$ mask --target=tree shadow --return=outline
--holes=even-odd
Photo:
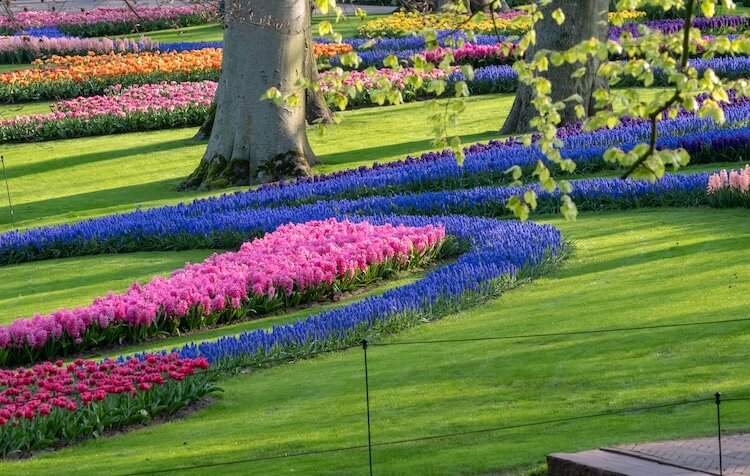
[[[57,217],[64,218],[67,223],[90,217],[82,216],[82,212],[101,210],[106,214],[115,213],[108,209],[125,205],[129,205],[134,209],[144,203],[152,201],[162,201],[172,199],[183,201],[190,201],[206,194],[199,192],[178,192],[177,188],[183,177],[174,178],[89,192],[46,199],[20,204],[14,204],[13,209],[16,222],[26,222],[23,227],[34,227],[34,223],[28,221]],[[0,208],[0,225],[7,227],[11,223],[7,205]],[[127,212],[132,210],[121,210]]]
[[[40,173],[46,173],[75,166],[118,159],[135,155],[146,154],[175,149],[193,145],[188,139],[176,139],[145,145],[140,145],[119,149],[77,154],[60,157],[29,163],[18,163],[6,160],[9,180]]]
[[[400,159],[404,159],[407,154],[419,154],[434,149],[431,139],[424,139],[424,140],[405,142],[393,144],[389,144],[341,152],[322,154],[318,156],[325,165],[340,165],[352,162],[355,157],[357,161],[375,161],[385,156],[396,156]],[[494,130],[484,132],[469,134],[461,136],[462,141],[466,144],[500,138],[501,137],[498,132]]]

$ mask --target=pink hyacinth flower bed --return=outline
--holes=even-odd
[[[710,175],[707,188],[707,192],[710,194],[726,189],[742,193],[747,193],[750,188],[750,165],[746,165],[744,168],[737,171],[731,170],[728,172],[725,170]]]
[[[36,315],[30,319],[19,319],[6,326],[0,326],[0,365],[10,365],[52,358],[120,342],[135,342],[158,335],[225,323],[257,314],[333,297],[338,293],[370,283],[395,271],[419,265],[437,255],[446,235],[442,227],[375,226],[365,222],[355,223],[331,219],[283,226],[261,238],[243,244],[239,251],[213,255],[199,264],[188,264],[168,277],[156,277],[143,286],[135,282],[125,293],[109,293],[85,307],[58,310],[48,315]]]
[[[487,45],[467,44],[459,48],[449,48],[439,47],[433,50],[426,50],[423,53],[427,61],[438,63],[442,61],[447,53],[452,53],[454,57],[454,61],[459,63],[466,62],[482,62],[493,63],[499,60],[514,60],[514,50],[517,46],[513,43],[498,43],[494,45]],[[505,47],[508,51],[503,51]]]
[[[107,89],[107,93],[103,95],[84,97],[60,101],[51,105],[51,109],[56,112],[41,116],[49,116],[53,115],[59,118],[59,112],[66,116],[87,118],[92,116],[112,114],[121,117],[126,117],[128,113],[165,110],[171,112],[178,109],[198,105],[205,107],[209,107],[216,93],[217,83],[212,81],[201,82],[163,82],[155,84],[136,85],[124,88],[120,85],[113,86]]]
[[[448,80],[450,74],[438,68],[428,72],[417,72],[414,68],[409,67],[396,70],[385,68],[375,70],[372,74],[367,71],[348,71],[344,78],[333,71],[325,71],[320,74],[321,91],[327,95],[345,94],[343,90],[350,89],[358,85],[355,96],[348,99],[350,104],[363,104],[384,103],[385,97],[380,100],[370,96],[373,90],[387,84],[391,84],[398,89],[404,100],[411,100],[427,93],[425,88],[416,89],[405,81],[405,77],[417,75],[426,83],[434,79]],[[460,66],[454,66],[450,69],[455,73],[460,71]]]
[[[165,82],[125,87],[118,85],[107,88],[106,94],[59,101],[50,105],[51,113],[20,116],[0,121],[0,141],[37,140],[46,140],[104,134],[197,125],[202,123],[215,95],[217,83],[210,81],[197,82]]]
[[[202,371],[209,367],[206,358],[188,359],[175,354],[152,354],[142,360],[133,359],[120,363],[109,360],[99,363],[79,359],[69,364],[45,362],[32,367],[0,371],[0,457],[48,446],[62,440],[71,441],[101,433],[105,430],[148,421],[153,415],[172,412],[203,397],[214,389],[208,374]]]
[[[742,206],[750,208],[750,165],[746,165],[743,169],[726,171],[722,170],[709,176],[707,187],[707,195],[712,206],[721,207],[731,207]]]

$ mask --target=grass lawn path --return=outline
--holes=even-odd
[[[729,397],[750,394],[745,362],[750,355],[749,323],[716,326],[676,328],[641,332],[419,346],[370,347],[369,355],[373,440],[380,442],[569,417],[622,408],[706,397],[719,390]],[[394,337],[394,342],[544,333],[747,317],[750,292],[750,257],[740,251],[750,248],[750,212],[746,210],[648,209],[623,212],[583,213],[574,225],[552,219],[576,244],[574,256],[556,272],[474,309]],[[124,474],[346,446],[366,444],[361,351],[350,351],[220,381],[226,391],[219,401],[189,418],[81,445],[27,461],[0,464],[0,470],[13,474]],[[375,448],[374,463],[378,474],[478,474],[539,467],[549,451],[571,451],[615,443],[709,434],[714,430],[715,407],[706,404],[578,422]],[[358,474],[366,472],[367,450],[351,451],[214,468],[224,474]],[[729,431],[741,429],[750,404],[734,403],[723,408],[723,426]],[[178,470],[180,474],[204,474],[212,468],[193,471]]]

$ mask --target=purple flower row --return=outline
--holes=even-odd
[[[196,8],[189,6],[172,7],[168,6],[151,7],[137,6],[133,9],[125,7],[119,8],[97,8],[89,11],[73,12],[51,11],[21,11],[10,16],[4,15],[0,16],[0,27],[9,30],[49,27],[57,27],[90,25],[104,23],[145,22],[160,20],[172,20],[202,12],[206,8]]]
[[[721,17],[703,18],[693,18],[691,27],[700,29],[703,34],[715,33],[738,33],[750,29],[750,17],[744,16],[719,16]],[[642,25],[652,30],[659,31],[666,34],[673,34],[678,32],[683,29],[684,24],[684,20],[680,19],[665,19],[663,20],[657,20],[640,23],[628,23],[618,27],[612,25],[609,30],[609,37],[613,39],[620,38],[623,33],[628,33],[635,37],[639,36],[639,27]]]
[[[44,56],[59,55],[85,55],[91,52],[99,54],[114,52],[128,52],[151,51],[159,50],[159,43],[144,37],[137,41],[130,39],[88,38],[66,37],[51,37],[43,36],[39,37],[25,36],[8,36],[0,38],[0,63],[9,63],[14,64],[29,63]]]

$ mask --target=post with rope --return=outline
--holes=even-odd
[[[4,177],[6,188],[8,202],[11,221],[12,226],[15,228],[15,224],[13,208],[11,199],[11,195],[9,187],[9,183],[5,163],[4,156],[0,155],[0,162],[2,166]]]
[[[368,444],[369,470],[370,476],[373,476],[372,451],[371,426],[370,404],[369,393],[369,382],[368,369],[367,356],[368,340],[364,338],[360,343],[363,349],[364,361],[365,384],[366,398],[367,422]]]
[[[719,475],[723,476],[723,462],[721,434],[721,417],[720,412],[721,396],[721,392],[715,392],[715,401],[717,412],[717,427],[718,445],[719,467]]]

